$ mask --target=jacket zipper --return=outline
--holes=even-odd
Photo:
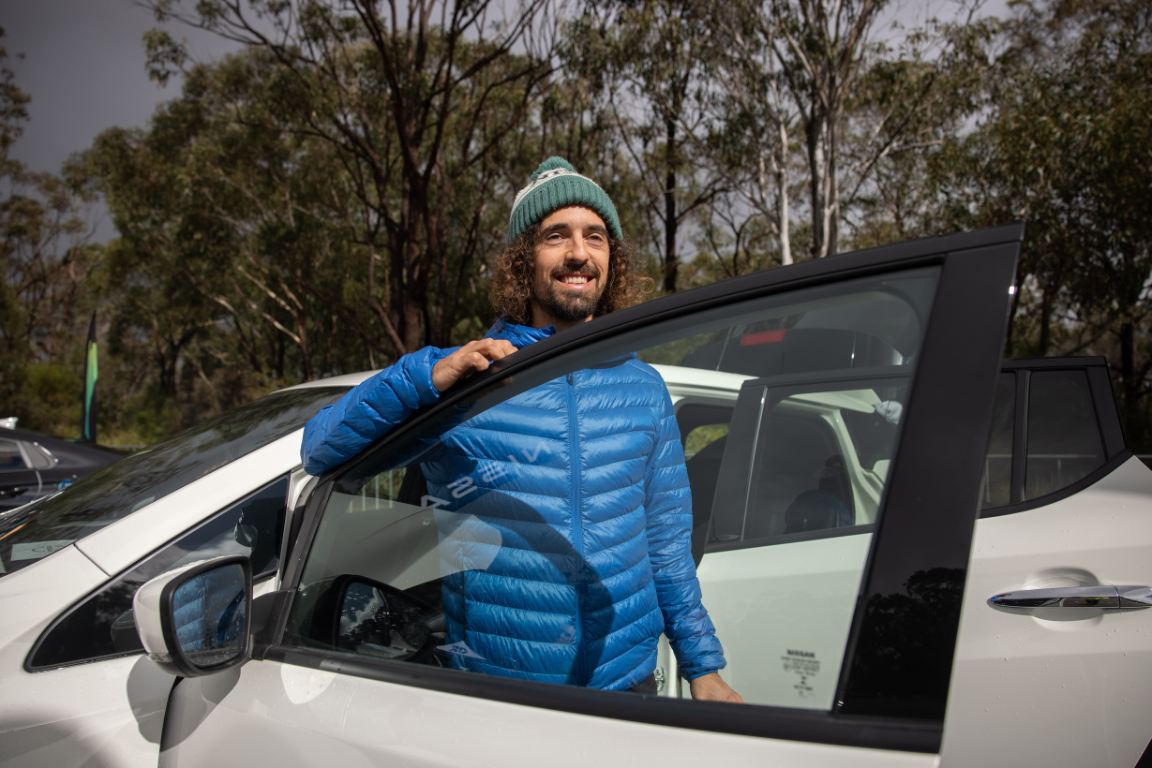
[[[585,635],[583,624],[583,604],[585,587],[584,562],[584,549],[580,492],[580,459],[578,450],[577,413],[574,391],[574,374],[566,375],[569,418],[569,447],[573,481],[573,508],[574,544],[577,556],[576,591],[576,625],[575,641],[577,645],[577,686],[587,686]]]

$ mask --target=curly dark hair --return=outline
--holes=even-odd
[[[517,325],[529,325],[532,318],[531,304],[533,289],[535,247],[540,230],[538,223],[525,230],[494,258],[489,286],[489,301],[497,316]],[[631,240],[609,237],[609,262],[607,283],[592,316],[598,317],[638,303],[643,295],[652,291],[653,279],[637,274],[634,264],[636,249]]]

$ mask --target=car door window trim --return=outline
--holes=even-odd
[[[524,706],[668,727],[843,746],[932,754],[939,753],[943,724],[927,721],[847,716],[818,711],[756,705],[736,706],[724,703],[686,700],[655,696],[626,695],[616,692],[463,673],[453,670],[345,655],[332,651],[281,646],[268,649],[263,660],[325,671],[385,683],[396,684]]]
[[[901,606],[911,612],[923,598],[919,587],[931,587],[947,598],[948,610],[920,611],[925,636],[957,638],[962,600],[983,478],[986,451],[1000,369],[1000,354],[1007,326],[1009,295],[1023,232],[1021,226],[1000,244],[949,255],[944,264],[906,407],[900,439],[886,485],[884,507],[871,543],[836,695],[837,712],[943,719],[954,660],[954,643],[930,643],[915,648],[925,673],[912,677],[898,667],[903,656],[894,644],[914,642],[898,636],[889,625],[899,619],[884,606]],[[987,368],[988,379],[975,380],[973,372]]]
[[[812,531],[755,538],[739,541],[710,543],[705,550],[706,554],[714,552],[723,552],[816,540],[874,533],[876,529],[876,523],[869,523],[851,526],[828,528]]]

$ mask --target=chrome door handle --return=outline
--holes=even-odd
[[[1025,610],[1029,609],[1054,607],[1069,608],[1145,608],[1152,607],[1152,587],[1144,586],[1103,586],[1096,586],[1025,590],[1021,590],[994,595],[988,599],[988,604],[995,607]]]

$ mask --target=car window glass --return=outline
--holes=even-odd
[[[717,670],[748,703],[827,710],[831,707],[875,523],[879,518],[938,271],[933,268],[854,280],[726,306],[623,333],[492,383],[480,393],[400,432],[337,475],[307,553],[283,641],[291,646],[355,655],[366,662],[418,664],[541,683],[625,691],[660,674],[688,678]],[[692,533],[711,529],[731,536],[694,559]],[[686,696],[682,685],[665,685],[663,695]],[[723,340],[744,350],[729,358]]]
[[[116,579],[74,608],[49,630],[34,651],[28,666],[35,669],[48,668],[118,656],[142,651],[132,612],[132,599],[141,585],[163,573],[196,562],[228,555],[249,556],[255,579],[276,573],[282,539],[289,480],[282,477],[226,509]]]
[[[24,445],[25,450],[34,468],[40,470],[51,469],[56,463],[55,459],[48,451],[38,444],[25,442]]]
[[[724,453],[735,403],[734,397],[729,405],[717,405],[715,400],[698,401],[692,397],[676,403],[676,417],[679,427],[685,460],[685,465],[693,502],[692,556],[698,566],[704,554],[722,458]]]
[[[0,440],[0,471],[9,470],[24,469],[28,468],[19,449],[18,445],[15,441],[5,440]]]
[[[1032,499],[1059,490],[1086,476],[1104,462],[1100,434],[1086,373],[1082,370],[1032,372],[1030,377],[1028,419],[1025,498]]]
[[[755,438],[755,454],[748,493],[739,488],[736,474],[745,472],[743,465],[734,465],[720,476],[723,498],[717,498],[712,542],[719,544],[746,543],[771,543],[766,539],[816,533],[846,533],[843,529],[874,524],[895,445],[907,389],[906,377],[897,377],[853,384],[853,388],[776,388],[751,386],[746,401],[755,407],[757,399],[763,403],[759,432]],[[739,415],[754,418],[751,408]]]
[[[1000,375],[997,389],[985,466],[985,485],[981,500],[982,508],[997,507],[1011,503],[1011,480],[1015,415],[1016,385],[1016,375],[1009,372]]]
[[[44,544],[68,545],[224,466],[300,428],[320,409],[337,401],[347,388],[319,387],[275,393],[222,414],[134,456],[124,458],[72,484],[65,491],[0,518],[0,558],[9,573],[36,561],[32,558],[13,557],[13,550],[46,552]]]

